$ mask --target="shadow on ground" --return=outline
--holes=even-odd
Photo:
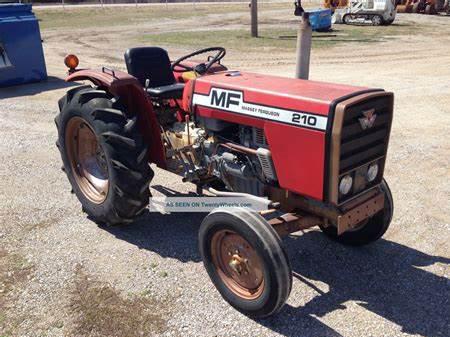
[[[329,285],[329,291],[325,293],[315,288],[319,295],[302,307],[285,306],[278,315],[257,322],[285,336],[341,336],[338,332],[317,319],[339,309],[345,309],[344,302],[354,301],[368,310],[400,326],[403,332],[431,337],[446,336],[449,329],[450,305],[449,299],[450,289],[450,282],[447,278],[433,274],[421,268],[437,263],[450,264],[450,259],[444,257],[432,256],[400,244],[382,239],[370,246],[359,248],[344,247],[327,239],[320,231],[311,231],[297,237],[290,237],[284,240],[285,247],[291,261],[294,277],[306,287],[313,286],[308,280],[316,280]],[[111,227],[104,228],[121,239],[165,257],[175,258],[183,262],[190,261],[201,261],[197,248],[197,232],[205,213],[180,213],[169,215],[162,215],[155,213],[147,213],[131,226],[121,228]]]
[[[310,231],[295,239],[291,238],[285,239],[285,246],[291,260],[294,276],[308,287],[308,279],[323,282],[329,286],[329,291],[324,293],[317,289],[319,294],[304,306],[298,308],[287,305],[279,316],[260,321],[264,325],[287,336],[296,336],[295,331],[300,332],[304,324],[309,325],[314,316],[320,317],[339,309],[345,309],[344,303],[348,301],[356,301],[359,305],[391,322],[399,325],[404,333],[417,334],[430,337],[445,336],[449,330],[450,304],[449,300],[450,288],[450,280],[420,269],[437,263],[450,264],[450,258],[428,255],[419,251],[394,242],[382,239],[370,246],[359,248],[343,247],[329,240],[320,231]],[[302,336],[340,336],[337,332],[321,331],[311,331],[311,333]],[[284,320],[284,315],[298,318],[293,322]]]
[[[35,95],[40,93],[57,89],[70,87],[78,84],[75,83],[65,82],[64,80],[53,76],[49,76],[46,81],[39,82],[35,83],[26,84],[0,88],[0,99],[10,98]]]

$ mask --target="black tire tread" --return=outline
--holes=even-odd
[[[145,209],[148,204],[150,195],[149,185],[154,174],[148,163],[148,147],[143,138],[136,127],[130,127],[133,123],[134,117],[127,118],[127,111],[120,105],[119,100],[111,96],[106,92],[90,86],[80,86],[69,90],[65,96],[59,100],[60,112],[55,118],[55,123],[58,130],[58,139],[56,143],[63,161],[63,169],[68,177],[74,191],[82,205],[82,210],[87,213],[90,218],[99,223],[114,225],[129,223]],[[107,158],[110,178],[110,187],[107,198],[101,205],[94,204],[85,197],[73,178],[73,174],[66,154],[64,134],[66,124],[74,115],[83,118],[91,127],[97,135],[98,139],[104,150]]]
[[[108,99],[109,98],[108,94],[104,91],[103,90],[91,89],[93,90],[88,90],[80,92],[79,93],[77,102],[82,105],[95,98],[104,98]]]
[[[137,123],[137,118],[135,117],[131,117],[127,122],[124,128],[125,132],[128,134],[133,133],[136,127]]]
[[[345,245],[354,246],[361,246],[369,244],[378,240],[385,234],[392,220],[394,209],[394,205],[391,191],[387,183],[383,180],[381,187],[385,195],[385,208],[368,220],[366,224],[361,229],[349,232],[346,232],[340,235],[337,234],[337,229],[335,226],[321,227],[322,232],[335,241]]]
[[[111,145],[116,145],[123,146],[129,149],[130,150],[135,150],[136,148],[136,143],[133,139],[128,137],[124,135],[121,135],[115,132],[111,131],[106,131],[101,134],[102,137],[105,138],[106,142],[113,144]]]
[[[118,109],[108,108],[104,108],[102,109],[96,109],[92,111],[92,115],[94,116],[94,119],[108,120],[109,119],[114,120],[116,119],[122,122],[125,118],[124,114]]]
[[[281,240],[275,230],[258,214],[246,209],[237,208],[235,209],[220,209],[214,210],[203,220],[199,233],[199,243],[201,255],[206,269],[211,279],[224,299],[240,312],[252,317],[266,317],[274,314],[280,310],[289,296],[292,285],[292,276],[291,267],[287,255],[282,247]],[[271,278],[276,280],[276,287],[270,296],[275,296],[275,302],[267,302],[267,306],[255,309],[251,309],[229,297],[217,277],[214,267],[208,257],[210,254],[208,250],[210,231],[214,231],[215,226],[223,221],[224,217],[234,217],[238,219],[240,224],[237,232],[241,228],[246,227],[257,236],[263,247],[263,252],[274,267],[270,269]]]

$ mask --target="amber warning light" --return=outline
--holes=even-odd
[[[74,72],[79,63],[79,60],[77,56],[73,54],[70,54],[66,56],[64,60],[65,65],[69,68],[69,73]]]

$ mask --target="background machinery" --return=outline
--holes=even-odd
[[[442,12],[448,14],[450,14],[449,0],[398,0],[396,8],[397,8],[397,12],[402,13],[415,13],[432,14],[436,14]]]
[[[348,5],[348,6],[340,8],[341,7],[336,8],[333,15],[333,23],[358,24],[371,24],[376,26],[381,25],[388,25],[393,23],[395,19],[396,13],[395,5],[393,0],[351,0]]]

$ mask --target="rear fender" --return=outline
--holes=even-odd
[[[164,152],[160,134],[160,128],[151,103],[150,99],[145,93],[139,81],[134,77],[124,72],[103,68],[101,71],[97,70],[82,70],[76,71],[68,76],[65,81],[70,82],[88,80],[98,87],[103,89],[115,96],[121,98],[121,102],[125,105],[128,111],[132,111],[137,114],[139,127],[142,135],[149,146],[149,161],[162,168],[166,168]]]

